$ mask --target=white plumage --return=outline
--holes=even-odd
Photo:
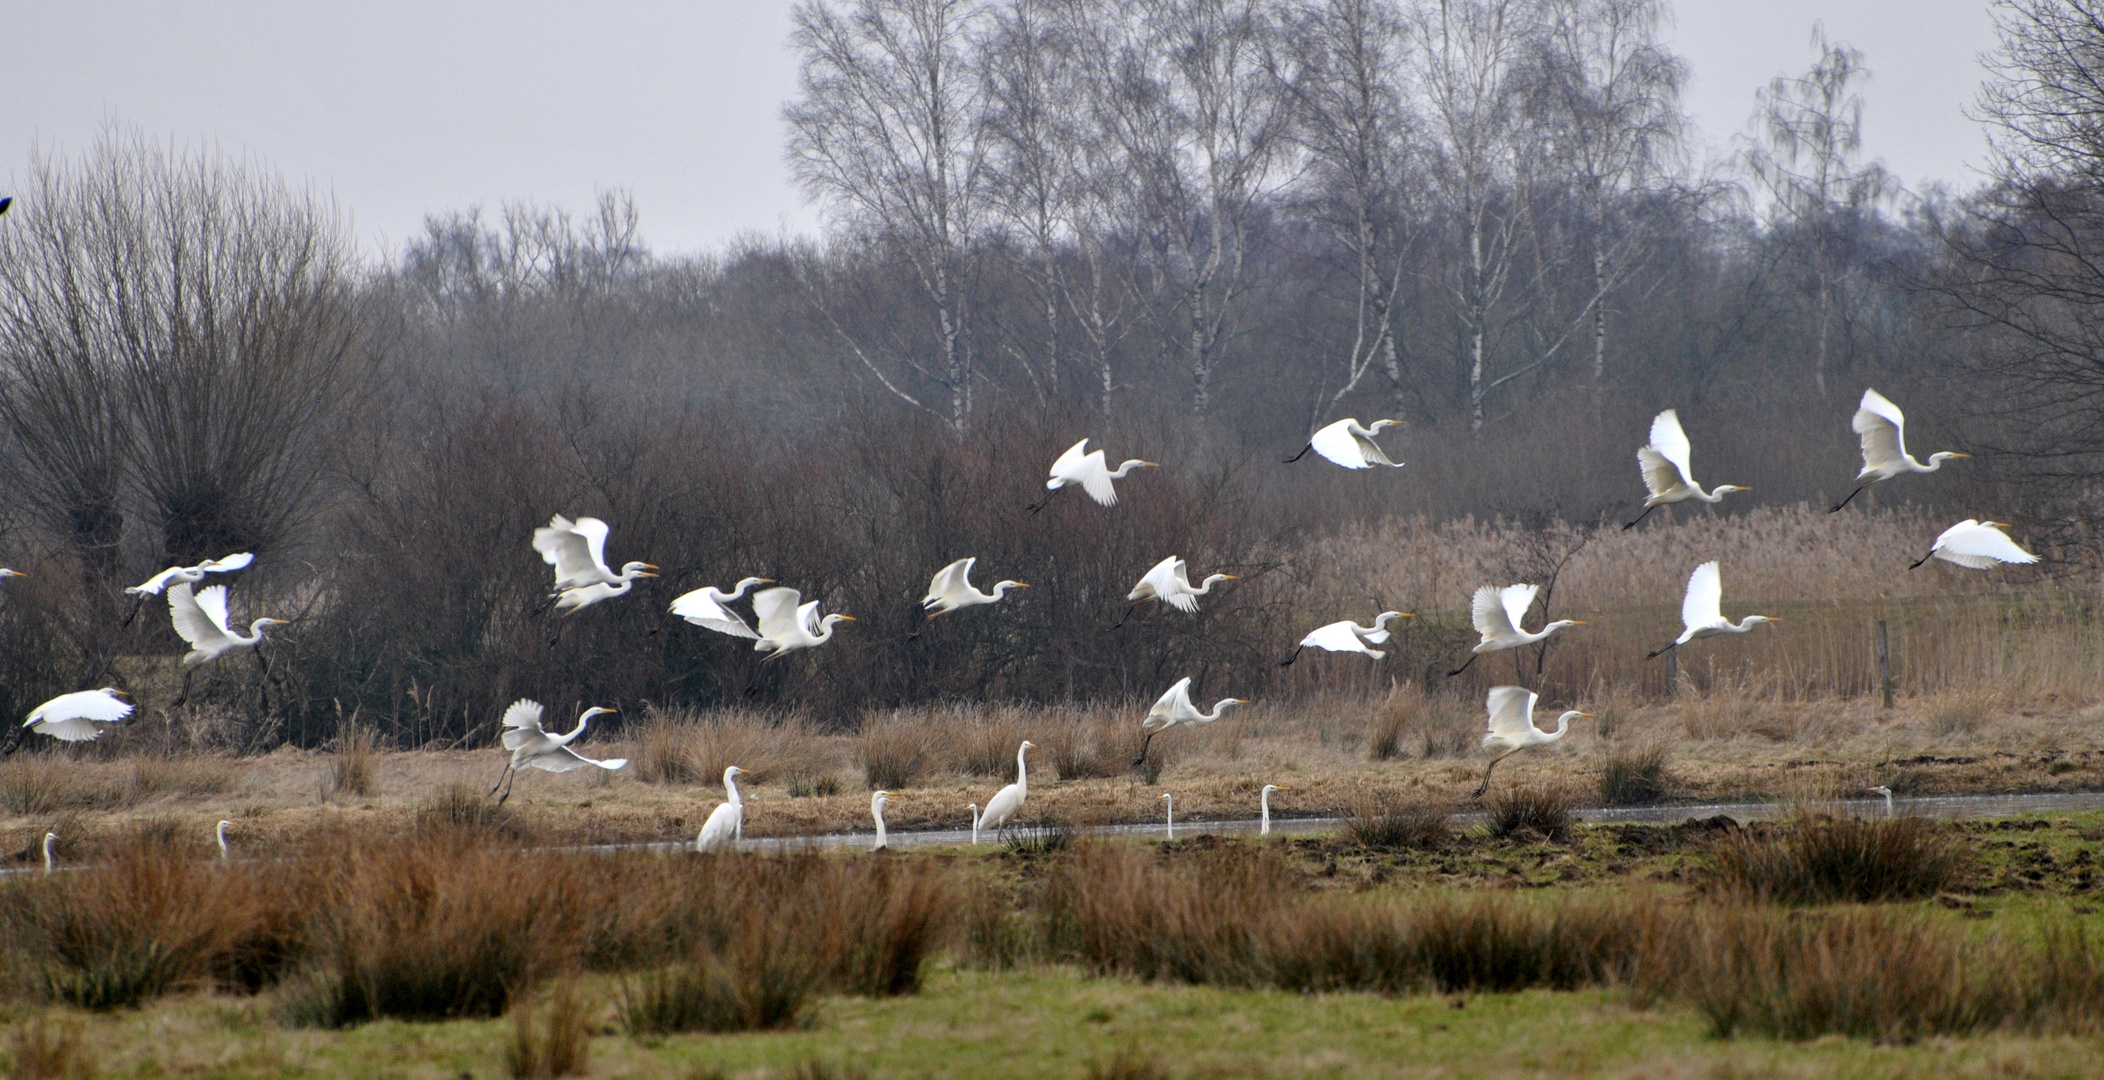
[[[1487,788],[1491,773],[1497,763],[1513,753],[1558,741],[1567,734],[1570,722],[1577,717],[1592,718],[1592,714],[1571,710],[1562,714],[1553,733],[1542,731],[1535,727],[1531,716],[1539,695],[1517,686],[1496,686],[1487,693],[1488,731],[1482,742],[1483,747],[1502,751],[1487,766],[1482,783],[1471,797],[1480,797]]]
[[[1476,657],[1487,653],[1513,649],[1545,639],[1555,632],[1566,627],[1588,625],[1584,620],[1558,620],[1545,624],[1539,632],[1524,632],[1523,622],[1539,591],[1539,587],[1531,584],[1515,584],[1506,587],[1482,586],[1473,595],[1471,607],[1472,622],[1480,637],[1479,643],[1472,647],[1470,660],[1448,675],[1457,675],[1466,670]]]
[[[1127,598],[1134,606],[1152,600],[1158,600],[1185,613],[1197,613],[1197,597],[1207,594],[1216,582],[1238,580],[1236,575],[1217,573],[1208,576],[1195,588],[1189,581],[1185,561],[1172,555],[1151,567],[1129,593]]]
[[[1718,562],[1713,560],[1697,567],[1690,577],[1683,603],[1683,633],[1672,643],[1648,654],[1654,657],[1693,640],[1724,634],[1743,634],[1760,624],[1779,620],[1768,616],[1750,615],[1735,623],[1725,617],[1721,610],[1721,575]]]
[[[969,583],[969,576],[976,561],[975,557],[956,560],[935,574],[928,592],[921,602],[930,619],[964,607],[990,604],[1000,601],[1009,588],[1029,588],[1027,583],[1011,580],[1002,580],[993,585],[991,593],[981,592]]]
[[[742,833],[743,805],[735,779],[746,772],[735,765],[726,768],[723,777],[727,800],[714,809],[706,820],[697,837],[696,851],[700,853],[716,852],[733,843]]]
[[[892,793],[879,789],[872,796],[870,808],[874,823],[875,835],[872,850],[884,850],[888,845],[888,840],[884,812]]]
[[[1283,667],[1291,665],[1303,649],[1318,648],[1328,651],[1358,653],[1378,660],[1386,657],[1386,652],[1370,647],[1386,643],[1392,634],[1385,628],[1389,622],[1399,619],[1416,617],[1411,612],[1385,611],[1378,615],[1370,626],[1362,626],[1348,619],[1324,625],[1306,635],[1299,643],[1294,654],[1279,664]]]
[[[977,833],[990,828],[994,830],[996,842],[1027,799],[1027,752],[1035,744],[1025,739],[1019,746],[1017,755],[1018,779],[997,792],[979,815],[975,827],[975,842]]]
[[[727,606],[742,598],[753,586],[772,583],[772,579],[747,577],[740,580],[731,592],[726,593],[712,586],[688,592],[675,599],[669,611],[694,625],[736,637],[756,640],[759,636],[741,616]]]
[[[1225,714],[1227,710],[1250,703],[1242,699],[1226,698],[1217,702],[1209,712],[1200,712],[1188,694],[1193,679],[1186,677],[1179,680],[1152,705],[1142,722],[1143,744],[1141,753],[1134,763],[1136,768],[1143,764],[1154,736],[1175,726],[1213,722]]]
[[[253,563],[253,554],[244,552],[186,567],[177,566],[165,569],[139,585],[126,588],[125,593],[139,597],[161,594],[164,589],[177,582],[194,583],[201,581],[207,573],[232,571],[245,568]]]
[[[229,629],[226,586],[215,585],[193,593],[191,583],[179,581],[168,588],[171,616],[175,630],[193,648],[182,660],[183,666],[190,667],[208,662],[236,648],[251,647],[261,642],[266,628],[285,624],[284,620],[261,618],[252,621],[249,635],[244,637]]]
[[[829,613],[821,620],[816,616],[820,601],[802,602],[800,592],[792,588],[778,587],[760,591],[752,597],[758,624],[755,650],[770,653],[764,660],[774,660],[800,649],[815,647],[831,640],[836,622],[855,621],[853,616]]]
[[[1035,512],[1049,501],[1052,493],[1065,487],[1079,485],[1095,501],[1104,506],[1116,505],[1117,497],[1114,481],[1122,479],[1133,469],[1143,467],[1158,467],[1156,463],[1137,459],[1127,459],[1114,471],[1108,468],[1103,450],[1085,451],[1088,439],[1084,438],[1060,455],[1050,468],[1047,482],[1048,496],[1030,508]]]
[[[2007,525],[2003,523],[1968,519],[1945,530],[1935,541],[1929,554],[1914,563],[1915,568],[1932,557],[1969,569],[1990,569],[2000,564],[2031,564],[2039,561],[2038,556],[2024,550],[2002,531]]]
[[[1325,426],[1314,433],[1302,454],[1311,449],[1325,459],[1348,469],[1363,469],[1378,465],[1400,468],[1403,463],[1391,460],[1373,438],[1386,427],[1402,425],[1403,421],[1382,418],[1364,427],[1354,418],[1346,418]]]
[[[495,795],[499,787],[505,788],[500,804],[511,794],[506,779],[515,778],[517,770],[527,767],[561,774],[587,765],[617,771],[627,763],[626,759],[593,759],[577,753],[570,745],[582,735],[591,720],[597,715],[614,713],[614,709],[591,707],[581,714],[575,728],[566,734],[556,735],[543,729],[544,706],[529,699],[520,699],[508,707],[502,719],[502,746],[512,752],[504,772],[490,794]]]
[[[1954,452],[1939,452],[1931,455],[1927,464],[1917,461],[1906,450],[1904,444],[1904,415],[1898,406],[1873,389],[1866,389],[1851,423],[1852,430],[1859,436],[1863,465],[1856,479],[1856,486],[1849,495],[1830,509],[1837,512],[1858,494],[1872,485],[1907,472],[1927,473],[1937,471],[1944,460],[1968,458],[1969,454]]]
[[[92,741],[102,733],[101,725],[118,723],[134,712],[134,705],[119,699],[126,692],[110,687],[96,690],[78,691],[58,696],[39,705],[28,714],[24,726],[42,734],[69,742]]]
[[[1624,527],[1632,528],[1657,506],[1695,500],[1713,504],[1720,502],[1726,493],[1751,489],[1734,485],[1720,485],[1706,493],[1691,474],[1691,446],[1674,409],[1667,409],[1656,416],[1651,427],[1649,444],[1637,450],[1637,459],[1648,494],[1644,504],[1646,512]]]
[[[599,585],[624,587],[607,595],[619,595],[636,578],[655,575],[656,565],[631,560],[618,575],[605,564],[604,551],[610,530],[604,521],[590,517],[581,517],[574,522],[558,514],[551,517],[550,526],[535,529],[532,546],[555,571],[553,590],[558,594]],[[573,605],[579,608],[606,596],[596,594]]]

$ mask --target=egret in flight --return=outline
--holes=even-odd
[[[134,711],[134,705],[119,698],[127,693],[111,686],[100,689],[63,694],[39,705],[28,714],[23,726],[66,742],[90,741],[99,737],[103,729],[100,725],[119,723]]]
[[[630,561],[618,575],[608,567],[603,554],[610,529],[603,520],[583,516],[574,522],[557,513],[548,525],[534,531],[532,546],[555,571],[553,590],[557,595],[595,585],[626,585],[659,569],[646,562]]]
[[[1192,678],[1186,677],[1177,682],[1151,706],[1142,723],[1144,733],[1142,751],[1133,764],[1136,769],[1144,764],[1153,736],[1179,725],[1210,723],[1219,719],[1230,709],[1249,704],[1247,700],[1230,698],[1222,699],[1215,704],[1210,712],[1200,712],[1191,699],[1189,693]]]
[[[1939,452],[1931,455],[1927,464],[1923,464],[1906,452],[1904,444],[1904,416],[1899,407],[1873,389],[1866,389],[1852,421],[1852,428],[1859,436],[1864,465],[1856,478],[1856,486],[1849,495],[1831,508],[1830,512],[1838,512],[1869,486],[1907,472],[1929,473],[1938,470],[1944,460],[1970,458],[1969,454],[1957,452]]]
[[[1143,603],[1158,600],[1185,613],[1195,614],[1198,610],[1197,597],[1207,594],[1212,586],[1218,582],[1238,580],[1236,575],[1217,573],[1208,576],[1195,588],[1188,580],[1186,563],[1179,557],[1171,556],[1151,567],[1127,595],[1131,605],[1126,616]],[[1113,629],[1123,626],[1123,618]]]
[[[727,606],[744,597],[753,586],[773,583],[771,578],[747,577],[740,580],[731,592],[725,593],[712,586],[685,593],[674,600],[669,611],[694,625],[736,637],[756,640],[759,636],[741,616]]]
[[[1325,459],[1348,469],[1363,469],[1378,465],[1401,467],[1404,463],[1392,460],[1374,440],[1376,434],[1387,427],[1404,425],[1404,420],[1380,419],[1365,427],[1354,418],[1346,418],[1325,426],[1315,432],[1300,452],[1284,462],[1288,464],[1296,462],[1312,450]]]
[[[499,788],[505,789],[497,804],[501,806],[511,792],[508,780],[514,781],[519,768],[534,768],[555,773],[561,773],[588,766],[616,771],[626,765],[626,759],[593,759],[577,753],[570,745],[584,733],[589,722],[597,715],[615,713],[613,709],[593,706],[580,715],[575,729],[559,736],[542,728],[544,706],[529,699],[522,699],[509,706],[502,719],[504,749],[511,751],[511,757],[490,795],[496,795]]]
[[[1725,634],[1743,634],[1760,624],[1781,620],[1770,616],[1750,615],[1735,623],[1723,616],[1721,609],[1721,578],[1718,562],[1713,560],[1698,566],[1689,579],[1682,612],[1684,631],[1675,641],[1648,654],[1647,660],[1694,640]]]
[[[1577,718],[1593,718],[1592,714],[1572,709],[1562,714],[1553,733],[1542,731],[1534,726],[1532,715],[1538,695],[1519,686],[1498,686],[1490,689],[1487,696],[1489,730],[1481,744],[1486,748],[1502,751],[1487,765],[1483,780],[1470,798],[1480,798],[1487,789],[1491,774],[1497,763],[1519,751],[1556,742],[1567,734],[1570,722]]]
[[[1637,459],[1648,493],[1644,510],[1638,518],[1624,526],[1625,531],[1633,528],[1658,506],[1695,500],[1716,505],[1726,493],[1752,490],[1746,486],[1720,485],[1707,492],[1693,479],[1690,466],[1691,445],[1679,421],[1676,410],[1668,409],[1657,415],[1652,424],[1649,444],[1637,450]]]
[[[1275,792],[1289,790],[1272,784],[1265,784],[1260,792],[1260,836],[1268,835],[1271,830],[1271,814],[1269,806],[1269,796]]]
[[[172,705],[179,705],[186,701],[192,669],[236,649],[254,647],[261,642],[267,628],[286,624],[286,620],[259,618],[253,621],[246,637],[229,629],[226,586],[215,585],[193,593],[191,582],[178,581],[168,588],[171,617],[174,629],[192,648],[180,661],[184,671],[183,685]]]
[[[1930,552],[1909,566],[1916,569],[1933,557],[1969,569],[1989,569],[2003,563],[2030,564],[2040,561],[2038,556],[2022,549],[2001,530],[2008,527],[2006,523],[1968,519],[1944,531],[1935,541]]]
[[[989,828],[994,830],[996,843],[1022,806],[1027,796],[1027,751],[1036,745],[1026,739],[1019,746],[1017,756],[1018,776],[1016,781],[1004,787],[997,792],[978,816],[974,834]]]
[[[1360,626],[1349,619],[1325,625],[1312,631],[1301,640],[1294,654],[1279,663],[1280,667],[1291,666],[1305,648],[1313,647],[1335,652],[1349,652],[1362,654],[1377,660],[1385,658],[1386,652],[1370,647],[1386,643],[1392,635],[1386,627],[1389,622],[1399,619],[1415,617],[1413,613],[1386,611],[1378,614],[1371,626]]]
[[[1078,485],[1096,502],[1105,506],[1116,505],[1117,499],[1114,481],[1123,479],[1134,469],[1159,467],[1156,463],[1138,459],[1127,459],[1115,470],[1108,469],[1103,450],[1083,452],[1089,440],[1085,438],[1060,455],[1051,466],[1046,484],[1048,496],[1028,508],[1033,514],[1048,504],[1054,493],[1063,488]]]
[[[745,770],[734,765],[727,767],[723,775],[723,781],[727,796],[726,801],[715,808],[706,820],[697,838],[695,850],[699,853],[715,852],[734,842],[742,833],[743,804],[736,782],[737,777],[745,774]]]
[[[1484,585],[1475,592],[1472,602],[1472,621],[1482,640],[1472,648],[1470,658],[1460,667],[1448,673],[1449,677],[1461,674],[1482,654],[1514,649],[1543,640],[1558,630],[1568,627],[1588,625],[1584,620],[1559,620],[1546,623],[1539,632],[1529,633],[1521,629],[1524,617],[1536,598],[1540,587],[1530,584],[1516,584],[1501,588]],[[1516,671],[1519,659],[1515,655]]]
[[[753,602],[759,625],[754,650],[769,653],[762,662],[776,660],[797,650],[815,647],[831,640],[836,622],[855,621],[853,616],[829,613],[821,620],[816,616],[820,601],[802,602],[800,591],[785,587],[774,587],[754,594]]]
[[[252,565],[253,553],[242,552],[187,567],[178,566],[166,568],[137,586],[128,587],[123,591],[135,598],[131,611],[126,617],[123,624],[129,626],[147,597],[160,595],[164,589],[178,582],[194,584],[202,580],[207,573],[236,571]]]
[[[929,619],[966,607],[990,604],[1000,601],[1009,588],[1030,588],[1027,583],[1011,580],[1003,580],[994,584],[991,593],[982,592],[972,586],[968,579],[976,560],[972,557],[958,560],[939,570],[932,580],[927,594],[921,601],[923,608],[929,612]]]

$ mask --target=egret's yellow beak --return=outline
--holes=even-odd
[[[1595,714],[1588,713],[1584,712],[1580,712],[1579,715],[1585,718],[1597,718]]]
[[[1972,455],[1960,452],[1951,452],[1951,457],[1962,458],[1970,458]]]
[[[842,621],[857,621],[854,616],[844,615],[838,615],[838,619]]]
[[[1227,580],[1239,580],[1239,575],[1223,574],[1222,577]]]
[[[1588,621],[1580,620],[1572,620],[1572,625],[1581,626],[1589,625]]]

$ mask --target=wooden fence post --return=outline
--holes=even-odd
[[[1876,645],[1882,696],[1882,707],[1888,711],[1894,707],[1895,688],[1891,672],[1888,634],[1886,621],[1881,619],[1876,622]]]

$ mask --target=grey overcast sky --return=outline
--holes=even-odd
[[[78,154],[109,118],[189,142],[209,140],[335,195],[370,252],[392,252],[418,232],[427,213],[523,199],[585,209],[600,189],[627,188],[636,196],[646,238],[659,253],[708,250],[743,232],[812,232],[819,219],[792,186],[782,161],[779,108],[794,91],[795,57],[785,49],[790,0],[700,0],[574,4],[512,0],[390,0],[358,4],[68,0],[16,6],[0,39],[0,176],[23,174],[33,146]],[[1673,43],[1692,68],[1686,103],[1704,142],[1721,154],[1746,127],[1757,88],[1776,75],[1801,73],[1813,59],[1807,37],[1814,21],[1867,54],[1866,148],[1912,188],[1934,179],[1968,187],[1985,142],[1962,112],[1982,74],[1975,57],[1993,43],[1984,0],[1677,0]]]

